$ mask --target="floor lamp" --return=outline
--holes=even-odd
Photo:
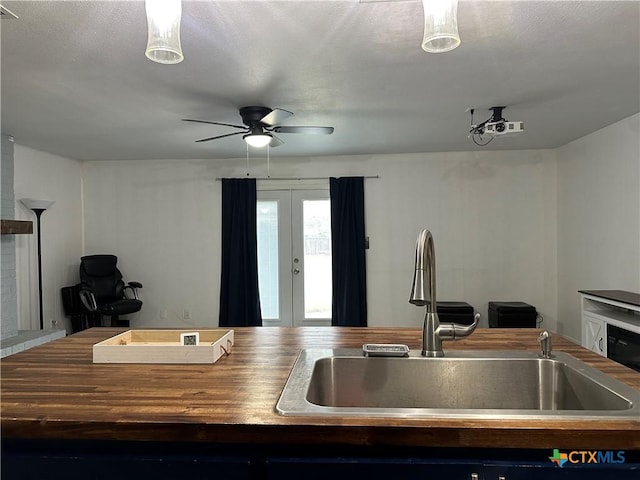
[[[32,210],[36,214],[37,236],[37,248],[38,270],[38,281],[39,303],[39,315],[40,329],[44,330],[43,313],[42,284],[42,272],[41,249],[41,214],[56,202],[51,200],[37,199],[25,198],[19,200],[23,205]]]

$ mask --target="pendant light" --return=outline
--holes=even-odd
[[[460,38],[457,25],[457,8],[458,0],[423,0],[424,18],[424,34],[422,44],[422,49],[430,53],[443,53],[455,49],[460,43]]]
[[[180,38],[181,4],[181,0],[145,0],[145,4],[148,27],[148,38],[147,47],[145,53],[146,57],[155,62],[163,64],[176,64],[182,62],[184,58],[181,47]]]

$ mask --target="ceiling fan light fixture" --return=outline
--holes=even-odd
[[[424,18],[424,34],[422,44],[422,49],[429,53],[443,53],[454,49],[461,44],[457,23],[457,10],[458,0],[423,0]]]
[[[243,138],[248,145],[255,148],[262,148],[268,145],[272,140],[272,135],[264,133],[250,133],[243,136]]]
[[[181,0],[145,0],[145,5],[148,27],[148,40],[145,55],[152,61],[163,64],[176,64],[182,62],[184,57],[181,47],[180,38],[181,6]]]

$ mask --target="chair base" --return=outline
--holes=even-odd
[[[117,317],[111,317],[111,327],[130,327],[130,321],[127,319],[121,319],[116,316]]]
[[[74,323],[74,332],[80,331],[92,327],[123,327],[127,328],[130,327],[130,320],[121,318],[117,316],[106,317],[99,313],[93,312],[91,313],[87,313],[79,317],[76,323]],[[107,325],[106,318],[111,318]]]

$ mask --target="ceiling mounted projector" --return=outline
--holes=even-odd
[[[471,128],[469,132],[469,136],[478,146],[484,146],[491,142],[495,137],[516,135],[524,132],[524,122],[520,121],[515,122],[511,122],[503,118],[502,111],[507,107],[503,106],[490,107],[492,114],[490,118],[479,124],[473,124],[474,107],[467,110],[471,112]],[[490,138],[485,139],[485,135]]]
[[[485,132],[490,135],[494,136],[513,135],[521,133],[524,131],[524,122],[521,121],[517,122],[502,121],[498,122],[490,122],[485,125]]]

